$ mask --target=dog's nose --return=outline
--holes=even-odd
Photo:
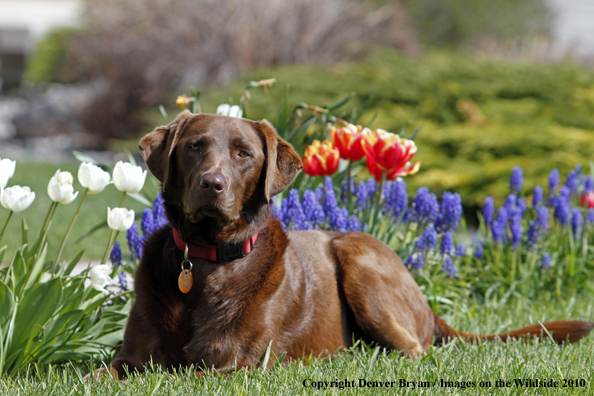
[[[225,178],[222,174],[218,173],[207,173],[202,176],[200,182],[200,186],[204,191],[211,192],[218,194],[222,193],[226,187],[226,183]]]

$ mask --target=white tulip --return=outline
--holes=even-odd
[[[128,230],[132,225],[134,221],[135,214],[133,210],[128,210],[125,208],[114,208],[112,209],[108,207],[108,225],[112,230],[124,232]]]
[[[0,159],[0,190],[6,187],[9,179],[14,175],[15,168],[16,162],[6,158],[4,159]]]
[[[103,191],[104,189],[110,181],[110,174],[97,166],[90,163],[83,162],[80,166],[78,172],[78,179],[81,185],[89,190],[89,194],[97,194]]]
[[[140,166],[136,166],[130,163],[119,161],[115,166],[113,172],[113,180],[116,188],[121,191],[133,194],[138,192],[143,188],[147,173],[146,169],[144,172]]]
[[[112,270],[111,265],[106,264],[102,264],[93,266],[89,272],[89,276],[91,281],[91,286],[95,289],[105,293],[109,292],[104,288],[112,283],[112,279],[110,277]]]
[[[73,185],[73,175],[69,172],[61,172],[59,169],[55,174],[50,180],[47,190],[49,197],[55,202],[61,203],[65,205],[69,204],[78,196],[78,192],[74,193]]]
[[[242,116],[242,112],[241,107],[236,105],[232,106],[228,104],[222,104],[217,107],[216,114],[219,115],[223,115],[233,117],[241,118]]]
[[[5,189],[3,191],[0,198],[0,203],[3,207],[16,213],[20,212],[26,209],[31,205],[35,198],[35,193],[31,191],[29,187],[23,187],[16,185],[18,186],[12,186]]]

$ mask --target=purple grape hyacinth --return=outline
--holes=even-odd
[[[545,253],[547,254],[543,255],[541,263],[541,267],[544,269],[550,268],[551,261],[551,257],[550,253]]]
[[[457,228],[462,215],[462,199],[458,193],[444,192],[442,196],[441,206],[441,210],[435,227],[441,231],[455,231]]]
[[[577,240],[581,238],[583,229],[583,217],[581,209],[577,208],[574,208],[572,214],[571,222],[573,234],[575,239]]]
[[[437,218],[439,207],[436,195],[430,192],[427,187],[420,187],[417,191],[416,197],[414,201],[414,208],[416,221],[419,223],[423,223],[434,222]]]
[[[424,268],[425,260],[424,262],[424,257],[422,254],[416,253],[412,253],[414,254],[409,255],[405,263],[405,266],[410,270],[408,271],[417,270],[421,270]]]
[[[552,169],[550,172],[548,181],[549,193],[549,197],[554,196],[556,192],[556,190],[560,182],[560,177],[558,169]]]
[[[494,205],[494,198],[489,196],[485,198],[485,202],[483,208],[483,212],[482,210],[484,220],[486,224],[491,224],[493,220],[493,217],[495,212]]]
[[[512,243],[511,241],[513,247],[517,247],[520,243],[522,239],[523,235],[523,229],[521,211],[517,209],[512,212],[510,224],[510,228],[512,236]]]
[[[514,166],[512,170],[512,173],[510,179],[510,190],[512,194],[517,194],[518,196],[521,192],[523,187],[524,181],[523,172],[522,168],[518,166]]]
[[[422,235],[415,244],[416,249],[423,251],[427,249],[432,249],[436,247],[437,239],[437,233],[433,224],[429,224],[425,229]]]
[[[532,204],[533,208],[537,208],[543,201],[543,190],[541,186],[536,186],[534,189],[534,193],[532,201]]]
[[[442,272],[444,272],[449,276],[456,278],[457,278],[458,271],[454,264],[452,259],[450,256],[446,256],[442,267]]]
[[[442,239],[440,247],[440,250],[442,254],[447,255],[451,254],[452,251],[454,251],[454,237],[453,232],[449,231],[447,231],[442,235]]]
[[[475,249],[475,257],[480,260],[481,259],[483,258],[483,244],[481,240],[478,240]]]

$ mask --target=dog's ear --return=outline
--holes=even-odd
[[[266,159],[262,171],[261,184],[263,189],[264,203],[268,204],[269,199],[275,195],[285,190],[292,182],[301,170],[303,166],[302,160],[290,144],[279,137],[276,131],[269,121],[263,120],[257,123],[257,124],[265,140],[265,149]]]
[[[193,114],[186,110],[179,114],[174,121],[167,125],[158,127],[140,140],[139,149],[149,170],[163,185],[163,189],[165,189],[171,163],[171,155],[180,137],[185,126]]]

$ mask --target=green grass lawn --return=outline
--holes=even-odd
[[[51,202],[47,192],[47,184],[58,168],[73,173],[75,191],[79,191],[79,197],[69,205],[59,205],[53,220],[48,237],[49,248],[48,258],[53,260],[55,256],[84,191],[77,179],[79,162],[53,163],[42,163],[17,161],[15,173],[8,185],[15,185],[28,186],[36,193],[35,201],[27,210],[13,215],[0,245],[8,245],[8,251],[2,263],[7,264],[12,258],[16,247],[22,242],[21,232],[22,218],[24,218],[29,228],[29,239],[34,241],[38,234]],[[65,261],[73,259],[81,250],[85,250],[82,263],[86,260],[98,260],[102,257],[106,247],[110,230],[106,226],[78,244],[76,240],[102,222],[106,222],[107,216],[107,207],[114,207],[118,205],[122,193],[116,189],[114,185],[110,183],[101,194],[87,196],[83,205],[81,211],[71,233],[62,257]],[[145,206],[129,197],[125,197],[123,206],[136,211],[136,219],[140,219]],[[145,189],[151,196],[155,196],[157,188],[150,174],[145,184]],[[0,206],[0,224],[3,226],[8,214],[7,210]],[[125,233],[120,233],[118,239],[121,245],[126,245]]]
[[[90,370],[85,364],[32,368],[13,379],[5,378],[0,384],[0,394],[37,395],[41,394],[102,395],[152,394],[159,395],[189,394],[270,395],[317,394],[428,394],[432,395],[455,394],[543,394],[593,394],[594,336],[590,336],[578,343],[561,347],[548,340],[467,343],[461,342],[431,348],[425,356],[415,360],[400,357],[398,353],[365,346],[349,350],[330,358],[310,359],[277,366],[267,372],[258,369],[238,371],[225,377],[210,375],[200,378],[177,375],[171,376],[159,371],[134,378],[125,384],[105,379],[97,382],[84,382],[81,378]],[[531,302],[521,297],[505,302],[482,304],[462,300],[444,310],[451,313],[442,316],[457,329],[474,332],[492,333],[509,330],[540,321],[559,319],[592,319],[594,315],[593,295],[584,291],[558,300],[548,293]],[[535,387],[519,387],[513,380],[557,380],[558,388]],[[323,389],[312,388],[312,381],[319,382],[344,381],[355,382],[355,387],[338,388],[339,384]],[[394,382],[394,388],[359,386],[362,382]],[[569,384],[570,379],[585,387],[562,387]],[[455,386],[443,387],[441,380],[452,382]],[[498,384],[497,380],[510,381],[509,387]],[[468,389],[464,390],[460,387],[462,382],[467,383]],[[409,381],[409,386],[400,387],[402,381]],[[427,387],[418,387],[419,382]]]

